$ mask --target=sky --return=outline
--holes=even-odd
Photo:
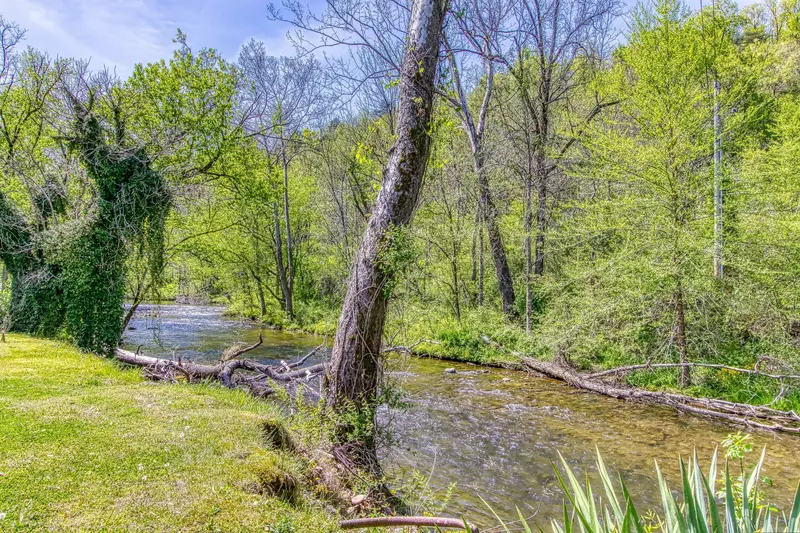
[[[92,69],[100,69],[103,65],[115,68],[120,76],[128,76],[136,63],[146,63],[170,57],[176,46],[172,41],[178,28],[188,35],[188,44],[194,48],[210,47],[219,50],[227,59],[235,59],[241,46],[251,38],[264,41],[271,55],[291,55],[294,51],[286,37],[288,26],[267,20],[267,0],[0,0],[0,14],[27,30],[25,44],[55,56],[91,59]],[[303,2],[319,12],[325,0],[307,0]]]
[[[234,60],[241,46],[251,38],[264,41],[270,55],[292,55],[293,49],[286,36],[288,25],[267,20],[267,3],[271,0],[0,0],[0,14],[27,29],[26,44],[55,56],[90,59],[92,68],[98,70],[104,66],[113,67],[122,78],[128,76],[136,63],[147,63],[170,57],[176,46],[172,41],[178,28],[188,35],[188,44],[194,48],[210,47],[219,50],[225,59]],[[315,12],[321,13],[326,0],[300,0]],[[698,8],[701,0],[686,0],[690,7]],[[750,3],[754,0],[740,0],[740,4]]]

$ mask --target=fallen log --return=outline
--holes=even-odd
[[[772,374],[763,372],[757,369],[753,370],[730,366],[721,364],[701,363],[646,363],[641,364],[619,367],[587,375],[586,377],[593,379],[606,376],[623,374],[639,370],[646,370],[664,368],[708,368],[726,370],[733,372],[764,377],[777,380],[800,380],[800,375],[780,374]]]
[[[303,382],[307,383],[324,375],[328,369],[325,363],[302,367],[307,361],[326,346],[322,344],[294,362],[288,363],[284,361],[274,365],[267,365],[251,359],[244,359],[240,357],[262,345],[263,337],[259,335],[259,341],[251,345],[237,344],[225,350],[218,361],[213,364],[197,363],[180,359],[176,360],[151,357],[119,348],[115,350],[115,358],[123,363],[144,368],[148,376],[154,379],[176,381],[178,373],[185,377],[187,381],[215,380],[229,388],[243,388],[260,397],[266,396],[274,392],[271,383],[278,383],[292,392],[297,390],[296,385]],[[403,351],[410,351],[416,346],[422,343],[433,343],[437,341],[419,340],[408,347],[402,346],[393,346],[383,349],[384,353]],[[320,390],[313,391],[306,389],[319,398]]]
[[[407,346],[399,345],[390,346],[382,349],[380,353],[386,354],[396,352],[403,352],[409,354],[413,354],[416,347],[422,344],[441,345],[442,343],[438,341],[426,339],[420,339],[415,342]]]
[[[326,366],[322,363],[305,368],[301,366],[323,347],[319,346],[298,360],[292,363],[281,362],[275,365],[267,365],[251,359],[243,359],[239,357],[263,344],[263,338],[259,336],[259,341],[252,345],[246,346],[236,345],[225,351],[219,361],[213,364],[197,363],[180,359],[176,360],[151,357],[119,348],[115,349],[115,358],[122,363],[142,367],[149,377],[162,380],[175,381],[178,374],[182,375],[189,381],[215,380],[229,388],[242,388],[259,397],[268,396],[274,392],[273,384],[280,383],[283,387],[296,391],[296,385],[301,382],[307,383],[325,374]]]
[[[522,357],[523,363],[528,369],[548,377],[562,381],[574,387],[614,398],[635,401],[640,401],[671,406],[681,411],[706,417],[726,420],[733,423],[758,429],[800,434],[800,415],[792,411],[780,411],[767,406],[757,406],[707,398],[698,398],[682,394],[654,391],[611,385],[598,380],[597,375],[608,375],[603,373],[593,374],[582,374],[570,368],[550,362],[539,361],[528,357]]]

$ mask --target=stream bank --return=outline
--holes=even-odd
[[[737,427],[676,412],[674,408],[621,401],[576,390],[563,383],[515,371],[426,358],[392,356],[388,376],[404,391],[406,408],[381,411],[381,421],[390,426],[395,445],[384,450],[383,463],[397,488],[411,485],[414,470],[423,473],[433,491],[444,492],[452,481],[456,486],[445,513],[463,515],[483,526],[496,522],[480,498],[484,498],[502,518],[515,519],[517,505],[526,515],[537,514],[537,522],[545,525],[550,517],[561,517],[562,495],[552,468],[560,451],[572,466],[581,471],[592,471],[597,447],[610,468],[622,474],[640,510],[661,505],[652,461],[657,461],[669,480],[678,480],[677,455],[687,457],[696,449],[701,460],[708,458],[727,435],[738,431]],[[264,362],[290,360],[305,354],[326,339],[305,334],[262,328],[248,320],[233,320],[222,316],[223,308],[168,305],[159,308],[145,307],[132,323],[137,329],[126,332],[126,346],[135,349],[138,345],[146,355],[188,358],[199,361],[216,360],[221,352],[236,341],[253,343],[263,333],[265,344],[249,354]],[[786,508],[797,481],[800,438],[765,432],[753,432],[754,449],[767,445],[766,474],[775,481],[768,492],[774,502]],[[447,368],[455,368],[456,374],[445,374]]]

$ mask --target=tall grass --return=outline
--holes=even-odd
[[[765,455],[763,451],[758,463],[748,472],[741,466],[741,475],[736,481],[732,480],[727,460],[721,480],[723,487],[719,493],[715,492],[718,475],[717,452],[713,454],[707,473],[702,472],[696,453],[688,464],[680,460],[681,482],[677,498],[667,483],[660,469],[656,466],[663,516],[647,514],[646,519],[638,513],[623,479],[620,475],[616,487],[598,451],[596,463],[603,490],[596,493],[588,479],[582,484],[561,455],[562,472],[554,466],[557,478],[565,497],[562,519],[550,521],[553,533],[699,533],[800,533],[800,485],[795,493],[792,509],[788,516],[766,503],[758,487]],[[533,526],[518,511],[520,528],[527,533],[532,533]],[[497,517],[506,533],[510,533],[510,528]]]

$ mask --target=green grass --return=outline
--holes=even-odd
[[[281,418],[278,406],[215,385],[154,383],[143,379],[137,369],[125,369],[108,360],[80,352],[66,344],[10,334],[7,344],[0,344],[0,517],[0,531],[281,531],[335,531],[335,522],[303,487],[292,503],[259,492],[258,473],[265,462],[272,466],[292,462],[295,477],[301,461],[277,456],[288,453],[270,450],[262,435],[261,422]]]

